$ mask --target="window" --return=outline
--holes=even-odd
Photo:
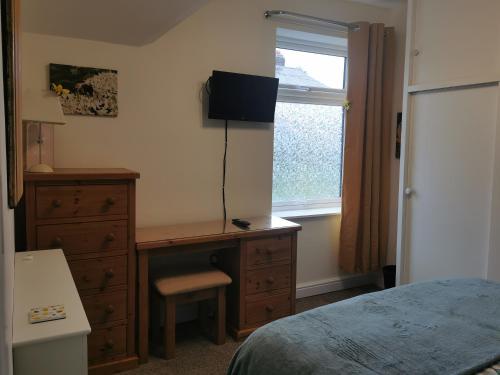
[[[273,175],[273,211],[299,210],[340,206],[341,198],[344,117],[343,104],[346,97],[346,67],[347,45],[345,38],[282,29],[278,29],[276,53],[276,76],[280,81],[275,117]]]

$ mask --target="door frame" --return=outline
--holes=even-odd
[[[401,144],[401,153],[399,179],[398,208],[396,254],[396,285],[398,286],[409,282],[408,267],[406,224],[407,200],[405,194],[405,190],[408,185],[409,167],[409,162],[408,158],[409,152],[409,141],[411,133],[411,94],[409,90],[412,82],[413,74],[414,39],[415,31],[415,0],[408,0],[407,11],[405,57],[403,92],[403,106]]]

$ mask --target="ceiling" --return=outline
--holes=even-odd
[[[22,0],[23,31],[108,42],[113,43],[139,46],[152,42],[203,6],[210,0],[137,0],[131,1],[113,0]]]
[[[211,0],[22,0],[22,23],[24,31],[38,33],[138,46],[147,44],[155,40],[210,1]],[[375,6],[386,7],[392,7],[406,0],[349,0]]]

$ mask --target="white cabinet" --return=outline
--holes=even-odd
[[[415,0],[413,9],[409,9],[413,17],[412,51],[413,66],[410,85],[454,81],[479,77],[497,77],[500,70],[499,58],[500,36],[500,1],[496,0]]]
[[[45,250],[40,251],[16,253],[15,262],[13,338],[14,375],[87,375],[87,336],[90,332],[90,327],[70,271],[62,250]],[[66,319],[33,324],[28,322],[28,314],[31,308],[57,304],[63,304],[67,315]]]
[[[414,192],[407,199],[407,226],[408,230],[407,254],[409,262],[408,275],[410,281],[432,279],[442,277],[485,277],[485,260],[488,255],[492,176],[496,123],[498,86],[415,95],[412,99],[412,127],[408,157],[410,163],[408,182]]]
[[[404,119],[402,162],[400,186],[398,229],[398,278],[401,283],[449,277],[491,277],[492,271],[488,272],[488,261],[500,259],[495,256],[500,239],[494,240],[492,229],[500,218],[492,209],[496,201],[494,191],[500,192],[500,141],[495,141],[500,130],[498,113],[500,69],[500,0],[409,0],[405,76]],[[404,194],[408,187],[412,194]]]

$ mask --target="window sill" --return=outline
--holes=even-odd
[[[341,207],[328,207],[326,208],[314,208],[304,209],[277,211],[273,211],[272,214],[281,218],[287,219],[300,218],[314,217],[331,216],[341,215]]]

